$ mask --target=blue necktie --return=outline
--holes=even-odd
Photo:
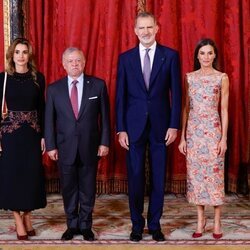
[[[149,87],[150,80],[151,70],[150,60],[149,53],[148,55],[150,49],[146,49],[144,60],[143,75],[145,83],[146,88],[148,91]]]

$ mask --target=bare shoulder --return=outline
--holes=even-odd
[[[196,71],[187,72],[186,75],[189,76],[193,76],[198,74],[199,72],[199,70],[194,70]]]
[[[185,74],[185,78],[187,81],[191,79],[197,75],[198,70],[194,71],[188,72]]]
[[[228,80],[228,76],[227,73],[216,70],[215,69],[215,74],[216,74],[221,77],[222,80]]]
[[[221,73],[221,81],[222,87],[228,88],[229,86],[229,78],[227,74],[223,72],[219,72]]]
[[[229,79],[228,75],[226,74],[228,73],[222,73],[221,77],[223,82],[223,80],[226,81],[224,80],[228,81]]]

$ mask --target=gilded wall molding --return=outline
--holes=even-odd
[[[137,5],[137,9],[138,13],[146,11],[146,0],[138,0]]]
[[[8,48],[10,44],[10,0],[3,0],[3,12],[4,34],[4,53],[6,54]],[[4,56],[5,60],[7,59]]]
[[[22,4],[23,0],[3,0],[3,10],[4,40],[4,53],[6,54],[8,48],[12,40],[13,40],[18,37],[22,37],[23,35],[23,17]]]
[[[18,37],[22,37],[23,35],[23,10],[22,6],[23,0],[9,0],[10,16],[10,41],[11,41]]]

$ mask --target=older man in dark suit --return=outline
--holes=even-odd
[[[107,90],[103,80],[83,74],[85,63],[85,58],[82,51],[77,48],[67,48],[63,54],[63,65],[68,75],[48,86],[47,93],[45,120],[45,139],[46,147],[49,157],[53,160],[58,160],[58,164],[60,169],[60,174],[64,207],[67,218],[67,229],[62,236],[62,240],[71,240],[75,234],[81,233],[84,239],[90,241],[94,241],[94,235],[92,231],[92,214],[95,201],[96,187],[96,177],[98,161],[99,157],[107,155],[109,150],[110,125],[109,116],[109,106]]]
[[[179,58],[178,53],[174,50],[156,43],[155,37],[158,31],[158,26],[154,16],[149,13],[145,12],[139,14],[136,19],[134,31],[140,42],[138,46],[120,55],[118,69],[116,103],[117,129],[120,145],[127,150],[127,160],[128,182],[129,202],[132,224],[132,231],[129,238],[133,241],[141,241],[142,235],[145,224],[145,218],[143,217],[145,172],[144,170],[146,146],[149,142],[150,160],[150,184],[151,188],[149,196],[149,204],[147,218],[147,224],[149,231],[155,241],[165,241],[164,235],[161,231],[160,220],[163,208],[167,156],[166,147],[176,139],[179,126],[181,107],[181,95],[180,72]]]

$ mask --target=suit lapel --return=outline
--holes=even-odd
[[[150,80],[150,86],[149,84],[150,88],[151,88],[158,73],[162,65],[165,61],[166,59],[166,55],[162,52],[160,46],[159,48],[159,44],[158,46],[157,44],[154,58],[154,60],[151,73]]]
[[[70,114],[71,111],[73,117],[74,115],[74,114],[70,98],[69,94],[68,81],[68,77],[66,77],[63,79],[62,90],[62,100],[65,100],[65,104],[66,108]]]
[[[78,120],[79,119],[83,112],[87,103],[90,89],[91,89],[91,80],[89,76],[85,75],[84,76],[84,83],[82,97],[81,104],[78,116]]]
[[[136,73],[135,74],[135,75],[137,79],[140,83],[142,87],[145,91],[147,91],[146,88],[142,72],[140,57],[139,50],[139,46],[137,46],[134,50],[134,52],[131,58],[131,60],[130,64],[133,68]]]
[[[162,51],[160,46],[158,45],[157,44],[152,69],[150,80],[150,84],[149,88],[153,87],[154,81],[162,65],[165,61],[166,60],[166,56]],[[142,87],[145,91],[147,91],[146,88],[142,72],[140,57],[139,50],[139,46],[137,46],[134,51],[131,58],[131,65],[134,70],[137,73],[135,74]]]

